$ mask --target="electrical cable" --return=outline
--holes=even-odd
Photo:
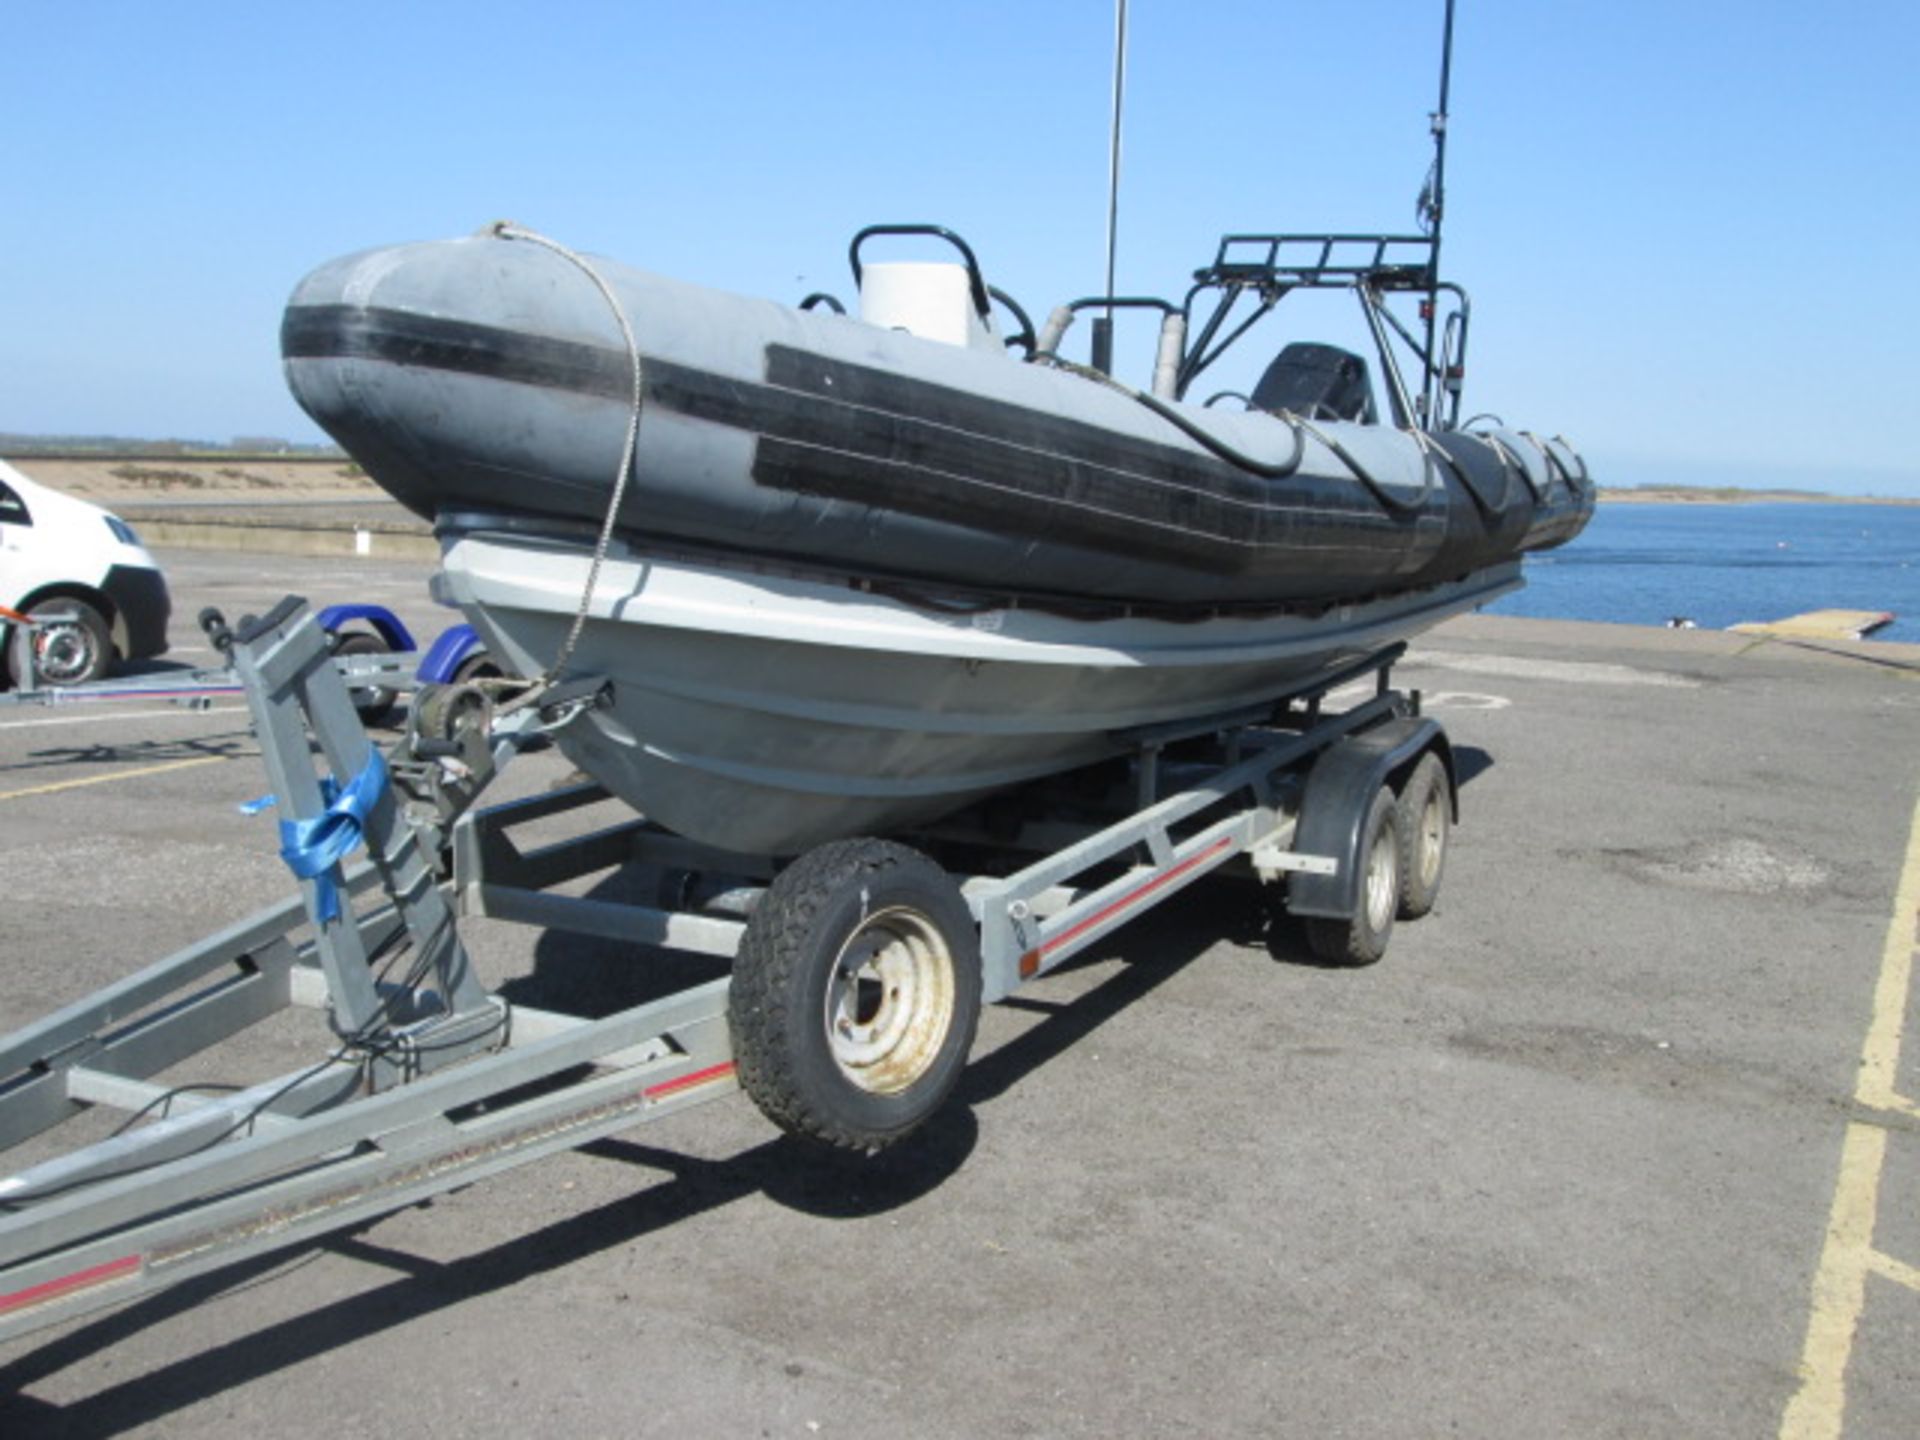
[[[405,1037],[370,1045],[372,1035],[391,1020],[395,1007],[433,969],[436,944],[452,923],[450,910],[419,950],[405,980],[382,997],[372,1014],[352,1033],[340,1031],[329,1010],[328,1025],[341,1042],[319,1062],[295,1074],[224,1128],[181,1154],[140,1161],[106,1173],[80,1177],[59,1185],[0,1196],[0,1211],[13,1211],[80,1189],[125,1178],[204,1153],[251,1126],[281,1098],[334,1065],[359,1056],[356,1068],[363,1069],[373,1061],[400,1053],[424,1054],[488,1039],[496,1033],[511,1034],[511,1006],[499,1003],[499,1018],[487,1030],[444,1044],[413,1045]],[[174,1095],[191,1090],[242,1090],[240,1085],[195,1085],[179,1087],[151,1101],[113,1133],[122,1134],[145,1114]],[[403,928],[369,959],[369,965],[402,936],[408,941],[388,958],[388,970],[376,979],[376,985],[399,959],[415,948]]]

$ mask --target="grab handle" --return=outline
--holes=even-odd
[[[928,224],[884,224],[865,227],[854,236],[849,249],[849,257],[856,288],[861,284],[863,273],[860,251],[863,244],[870,238],[888,235],[924,235],[942,239],[953,245],[963,256],[968,274],[971,297],[977,311],[983,320],[990,319],[991,300],[977,258],[968,243],[954,232],[944,227]]]

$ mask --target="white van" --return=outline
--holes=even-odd
[[[171,601],[162,572],[129,525],[100,507],[42,486],[0,459],[0,606],[37,622],[30,629],[36,683],[66,686],[103,677],[113,663],[158,655],[166,650]],[[6,678],[15,686],[23,685],[29,653],[23,627],[0,616],[0,629],[5,631]]]

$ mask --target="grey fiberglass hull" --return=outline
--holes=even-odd
[[[1517,560],[1450,583],[1308,615],[1223,618],[1197,623],[1119,616],[1093,621],[1024,608],[949,612],[792,574],[688,563],[619,545],[609,554],[571,669],[612,680],[612,703],[559,731],[558,743],[570,759],[650,818],[705,843],[751,853],[792,854],[834,837],[889,832],[929,820],[1011,784],[1093,762],[1126,748],[1115,731],[1255,704],[1518,586]],[[573,618],[591,555],[584,543],[489,528],[469,516],[467,528],[444,529],[443,589],[513,669],[534,675],[555,655]]]

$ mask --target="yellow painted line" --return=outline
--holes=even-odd
[[[1813,1285],[1812,1306],[1799,1369],[1800,1385],[1783,1412],[1780,1440],[1839,1440],[1845,1423],[1845,1376],[1871,1273],[1920,1291],[1920,1270],[1872,1249],[1888,1131],[1872,1123],[1851,1122],[1847,1130],[1823,1248]],[[1920,939],[1920,798],[1917,794],[1903,863],[1873,998],[1871,1019],[1856,1080],[1856,1099],[1863,1107],[1920,1115],[1920,1107],[1897,1090],[1898,1067],[1911,991],[1915,951]]]
[[[1920,1291],[1920,1269],[1906,1264],[1876,1250],[1870,1257],[1870,1266],[1874,1273],[1912,1290]]]
[[[1842,1433],[1845,1400],[1844,1375],[1864,1298],[1887,1132],[1875,1126],[1852,1122],[1848,1128],[1821,1259],[1813,1285],[1813,1306],[1800,1363],[1801,1386],[1785,1410],[1779,1433],[1781,1440],[1836,1440]]]
[[[0,801],[56,793],[73,789],[226,761],[233,757],[217,755],[168,762],[130,770],[119,771],[10,791],[0,792]]]
[[[1863,1105],[1920,1115],[1920,1106],[1898,1092],[1898,1064],[1911,985],[1914,950],[1920,939],[1916,934],[1916,917],[1920,917],[1920,798],[1916,799],[1906,863],[1900,878],[1873,1001],[1872,1020],[1863,1049],[1855,1096]]]

